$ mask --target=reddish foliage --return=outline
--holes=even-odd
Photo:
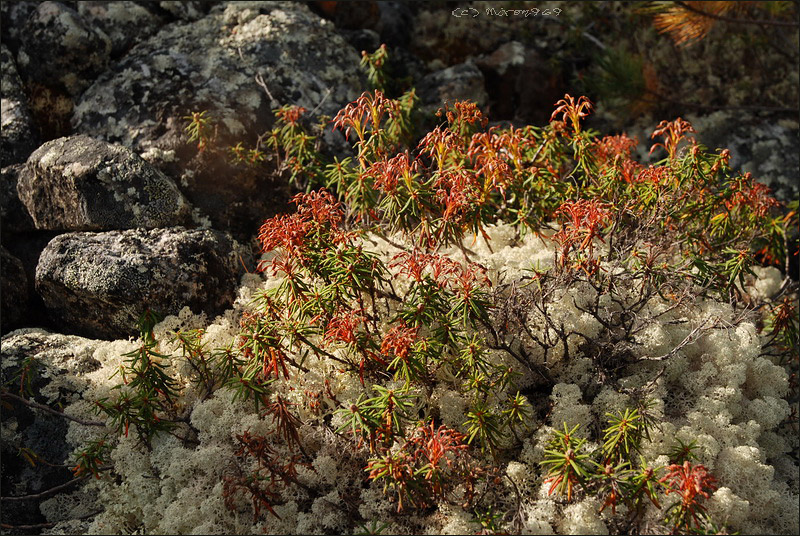
[[[410,187],[412,177],[415,173],[418,166],[417,160],[411,161],[407,152],[401,153],[390,159],[376,161],[365,171],[365,175],[374,178],[374,187],[390,196],[395,194],[400,180],[405,181],[407,190],[412,191]]]
[[[276,429],[279,435],[283,436],[287,443],[298,445],[300,444],[300,440],[298,432],[298,427],[302,425],[302,421],[289,410],[289,406],[294,405],[286,401],[280,395],[276,395],[276,401],[267,407],[267,413],[272,415],[272,422],[277,424]]]
[[[324,189],[320,189],[306,193],[301,193],[296,195],[292,198],[292,202],[296,204],[298,213],[305,219],[309,219],[313,221],[318,225],[328,225],[335,227],[342,223],[344,216],[344,212],[342,206],[330,192]]]
[[[475,102],[460,100],[453,103],[452,111],[447,103],[444,110],[440,109],[436,115],[440,117],[444,111],[450,125],[458,130],[462,126],[467,124],[472,125],[480,124],[484,129],[488,122],[488,118],[484,116]]]
[[[305,239],[312,226],[310,222],[299,213],[287,215],[278,215],[265,221],[260,230],[258,238],[262,246],[262,252],[267,252],[277,248],[285,250],[288,254],[293,255],[304,249],[304,245]]]
[[[588,246],[591,250],[591,241],[596,237],[602,239],[600,232],[609,222],[611,215],[610,207],[607,203],[598,199],[588,200],[582,199],[577,201],[568,200],[557,209],[556,214],[566,217],[566,221],[559,232],[553,236],[555,240],[561,243],[565,253],[574,244],[583,239],[578,248],[583,249]]]
[[[388,333],[385,335],[381,344],[381,353],[388,356],[394,355],[404,360],[406,359],[419,330],[419,327],[408,327],[402,320],[399,324],[390,329]]]
[[[670,180],[672,179],[672,174],[669,168],[664,166],[651,166],[641,170],[632,182],[637,183],[648,183],[657,186],[666,184]]]
[[[658,125],[651,136],[651,139],[655,139],[658,136],[664,136],[664,143],[654,144],[651,148],[650,153],[652,154],[656,147],[662,147],[668,152],[670,160],[675,157],[678,144],[685,139],[685,133],[696,133],[696,131],[689,122],[679,117],[675,120],[670,122],[665,120]]]
[[[709,498],[711,493],[717,489],[716,479],[711,475],[703,465],[692,465],[689,461],[685,461],[683,465],[673,464],[667,468],[668,473],[658,481],[665,485],[667,494],[678,493],[681,497],[681,502],[677,507],[677,514],[675,518],[675,526],[673,532],[680,530],[689,530],[692,520],[697,528],[702,526],[702,520],[700,516],[705,514],[705,508],[700,502],[701,498]]]
[[[618,157],[625,159],[630,159],[631,151],[639,144],[636,138],[631,139],[625,134],[611,136],[606,136],[596,142],[592,150],[596,157],[602,161],[612,162]]]
[[[436,160],[440,171],[444,168],[444,164],[447,157],[452,153],[458,154],[463,151],[460,138],[448,128],[443,129],[438,126],[433,130],[424,136],[418,145],[418,149],[421,155],[427,155],[431,158]]]
[[[564,123],[570,120],[575,133],[580,132],[580,119],[587,117],[592,110],[592,103],[584,96],[579,97],[577,101],[567,93],[564,98],[555,103],[556,108],[551,116],[550,121],[555,121],[560,113]]]
[[[356,333],[358,326],[365,320],[362,309],[341,312],[329,320],[324,336],[324,340],[326,344],[338,342],[349,344],[353,344],[357,342]]]
[[[768,212],[770,208],[779,206],[780,204],[775,198],[770,195],[771,189],[767,186],[753,180],[751,175],[748,171],[741,180],[730,185],[733,192],[731,199],[725,201],[725,209],[732,210],[739,207],[748,207],[758,217],[764,217]]]
[[[333,120],[334,128],[345,131],[345,136],[347,140],[354,129],[359,139],[364,140],[367,126],[371,124],[373,129],[377,129],[385,116],[396,117],[400,114],[396,102],[386,98],[381,91],[376,90],[374,94],[370,92],[364,92],[357,100],[346,105]]]
[[[307,110],[306,108],[298,106],[286,106],[276,111],[275,114],[278,119],[291,126],[296,126],[299,120]]]
[[[426,268],[430,268],[430,275],[440,288],[449,288],[456,292],[462,293],[470,292],[480,286],[491,286],[491,282],[486,274],[486,268],[473,262],[465,265],[444,256],[436,254],[425,254],[416,249],[411,252],[402,252],[394,256],[390,268],[400,268],[398,275],[406,275],[418,282],[422,281]]]

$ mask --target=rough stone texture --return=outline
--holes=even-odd
[[[175,149],[175,140],[183,140],[184,117],[191,111],[208,110],[219,125],[218,137],[234,141],[260,134],[271,120],[273,104],[266,93],[253,79],[260,72],[277,104],[297,104],[313,110],[331,88],[331,93],[318,111],[332,115],[359,94],[359,54],[346,44],[329,23],[312,14],[304,5],[285,2],[238,2],[214,8],[211,14],[191,24],[174,23],[131,50],[128,55],[97,80],[83,95],[75,110],[73,121],[76,130],[111,141],[121,142],[140,153],[152,148]]]
[[[718,111],[702,117],[687,116],[698,132],[698,140],[712,149],[718,148],[728,148],[731,152],[730,164],[734,169],[752,173],[754,177],[772,188],[776,197],[784,202],[797,198],[800,191],[800,139],[798,135],[798,122],[794,120],[786,120],[778,121],[753,117],[744,117],[740,112]]]
[[[154,34],[166,23],[165,19],[132,1],[119,1],[115,2],[101,1],[77,1],[78,12],[86,21],[103,31],[111,40],[111,57],[118,57],[134,45]]]
[[[160,9],[168,13],[178,20],[189,21],[194,21],[204,17],[211,4],[215,4],[217,2],[205,2],[193,0],[182,1],[162,1],[157,3]]]
[[[140,229],[102,233],[69,233],[56,236],[42,252],[36,272],[36,286],[54,322],[69,331],[93,337],[113,339],[135,334],[137,318],[148,308],[163,314],[175,314],[185,306],[212,315],[220,313],[233,302],[238,284],[239,256],[245,254],[243,247],[219,231],[172,228],[151,230]]]
[[[2,121],[2,127],[0,131],[0,166],[3,167],[25,161],[30,154],[38,145],[38,138],[26,97],[11,52],[3,43],[0,47],[0,67],[2,74],[0,89],[0,117]]]
[[[471,2],[452,6],[448,10],[434,5],[426,6],[417,12],[412,26],[410,46],[412,51],[433,68],[455,65],[495,50],[504,43],[536,30],[538,26],[549,23],[538,19],[533,25],[531,20],[523,18],[490,16],[485,13],[486,8],[500,8],[500,5],[494,5],[484,2]],[[459,17],[453,16],[452,11],[455,7],[479,11],[478,16],[465,16]]]
[[[37,229],[58,230],[107,230],[140,227],[152,228],[188,224],[190,209],[185,199],[172,180],[125,147],[107,143],[82,135],[54,140],[44,144],[32,154],[20,175],[17,187],[20,198],[33,218]]]
[[[17,58],[19,70],[25,79],[45,86],[63,89],[74,97],[81,93],[108,65],[111,49],[111,39],[99,29],[95,29],[74,10],[60,3],[47,1],[40,4],[27,20],[21,38],[21,43]]]
[[[2,24],[0,24],[0,33],[3,45],[6,45],[15,55],[19,47],[21,36],[24,30],[25,24],[30,15],[33,13],[40,2],[28,1],[5,1],[0,3],[0,20],[2,20]]]
[[[100,364],[92,355],[101,342],[74,336],[51,333],[41,329],[21,329],[4,336],[1,344],[2,368],[0,376],[4,385],[8,382],[19,390],[19,371],[29,359],[31,366],[29,372],[34,401],[57,410],[77,401],[88,385],[82,375],[97,369]],[[66,440],[67,423],[65,419],[32,409],[16,401],[4,399],[3,403],[11,404],[2,409],[2,496],[36,494],[71,480],[72,475],[68,467],[54,467],[39,462],[34,468],[20,454],[20,447],[30,449],[48,462],[54,464],[71,464],[71,449]],[[3,502],[3,520],[19,524],[34,524],[46,521],[39,511],[40,500]]]
[[[252,148],[258,136],[273,126],[273,109],[285,104],[296,104],[331,116],[359,94],[363,77],[359,68],[360,56],[335,30],[332,24],[311,13],[304,4],[288,2],[237,2],[215,6],[207,16],[190,23],[175,22],[164,27],[157,34],[134,47],[84,92],[74,111],[72,121],[75,131],[109,141],[122,143],[176,178],[182,175],[180,185],[191,202],[206,213],[216,228],[231,229],[242,219],[252,228],[265,218],[264,207],[283,205],[273,195],[274,186],[265,180],[268,168],[258,178],[239,173],[224,162],[224,149],[241,141]],[[215,145],[222,152],[210,161],[199,156],[196,145],[188,142],[185,130],[187,114],[206,109],[217,125]],[[270,95],[254,81],[257,74],[262,75]]]
[[[469,100],[476,103],[480,107],[485,105],[488,97],[484,85],[484,77],[480,70],[471,61],[443,69],[425,76],[418,84],[417,90],[423,109],[429,112],[435,112],[447,102],[451,103],[456,100]]]
[[[0,314],[0,331],[4,333],[19,326],[25,319],[28,306],[28,283],[22,262],[11,254],[5,247],[0,246],[0,287],[2,307]]]
[[[380,34],[382,42],[393,49],[397,47],[404,47],[408,45],[411,37],[409,30],[412,26],[414,18],[413,5],[405,2],[397,2],[386,1],[382,2],[378,2],[380,14],[379,19],[374,29]]]
[[[502,45],[490,54],[478,58],[474,61],[484,75],[489,104],[486,111],[494,117],[507,119],[520,124],[532,124],[541,125],[548,122],[554,103],[565,94],[565,85],[559,72],[549,67],[544,59],[532,48],[518,41],[511,41]]]
[[[24,232],[31,231],[35,229],[34,223],[27,210],[19,198],[17,190],[18,176],[24,168],[24,164],[16,164],[9,166],[3,167],[0,173],[0,229],[2,229],[3,242],[12,233]]]

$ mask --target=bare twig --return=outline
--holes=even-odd
[[[53,409],[48,406],[34,402],[8,392],[0,392],[0,397],[5,398],[9,398],[29,407],[41,410],[54,415],[88,426],[106,426],[105,422],[95,421],[89,421],[78,418]]]
[[[0,497],[0,501],[6,502],[29,501],[33,501],[43,499],[59,493],[60,492],[70,487],[79,482],[87,479],[91,475],[84,475],[86,476],[77,477],[65,483],[48,489],[39,493],[19,496],[12,496]]]
[[[257,73],[255,76],[255,80],[258,85],[264,89],[270,100],[270,106],[275,107],[280,103],[273,97],[261,73]]]
[[[330,87],[328,87],[325,94],[318,104],[316,106],[310,113],[309,115],[312,115],[317,112],[330,95],[332,91]]]

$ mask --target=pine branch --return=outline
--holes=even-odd
[[[744,24],[757,24],[778,26],[787,27],[796,27],[800,26],[798,23],[787,21],[752,19],[746,19],[730,17],[714,14],[696,8],[682,1],[677,0],[673,3],[679,6],[686,10],[709,18],[726,22]]]

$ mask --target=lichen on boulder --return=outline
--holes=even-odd
[[[19,177],[17,187],[20,198],[33,218],[37,229],[58,230],[109,230],[139,227],[150,228],[179,225],[189,223],[190,207],[174,182],[130,150],[119,145],[113,145],[83,135],[58,139],[44,144],[32,154]]]
[[[294,104],[330,116],[360,93],[363,76],[359,69],[359,55],[335,30],[331,23],[314,14],[303,4],[288,2],[238,2],[214,6],[208,15],[192,22],[176,22],[163,27],[157,34],[131,48],[121,60],[112,65],[80,98],[71,117],[74,131],[127,146],[179,181],[186,197],[208,217],[215,228],[247,234],[265,217],[265,207],[284,204],[284,199],[276,198],[276,186],[269,181],[272,167],[268,162],[257,176],[240,172],[222,156],[204,159],[185,135],[186,115],[205,110],[214,123],[215,146],[222,151],[240,142],[250,146],[273,125],[273,110],[285,104]],[[255,79],[263,80],[263,88]]]
[[[212,317],[224,311],[235,300],[241,255],[247,257],[242,247],[222,232],[209,230],[188,230],[179,227],[166,229],[113,231],[104,233],[67,233],[55,237],[42,252],[36,273],[36,286],[53,321],[72,332],[98,338],[126,337],[134,333],[137,319],[147,308],[162,314],[174,314],[186,306]]]
[[[89,24],[78,12],[62,3],[46,1],[39,4],[36,9],[28,18],[20,37],[21,43],[17,59],[19,68],[25,79],[47,86],[53,86],[65,91],[74,97],[80,94],[108,65],[111,49],[111,41],[105,33]]]

